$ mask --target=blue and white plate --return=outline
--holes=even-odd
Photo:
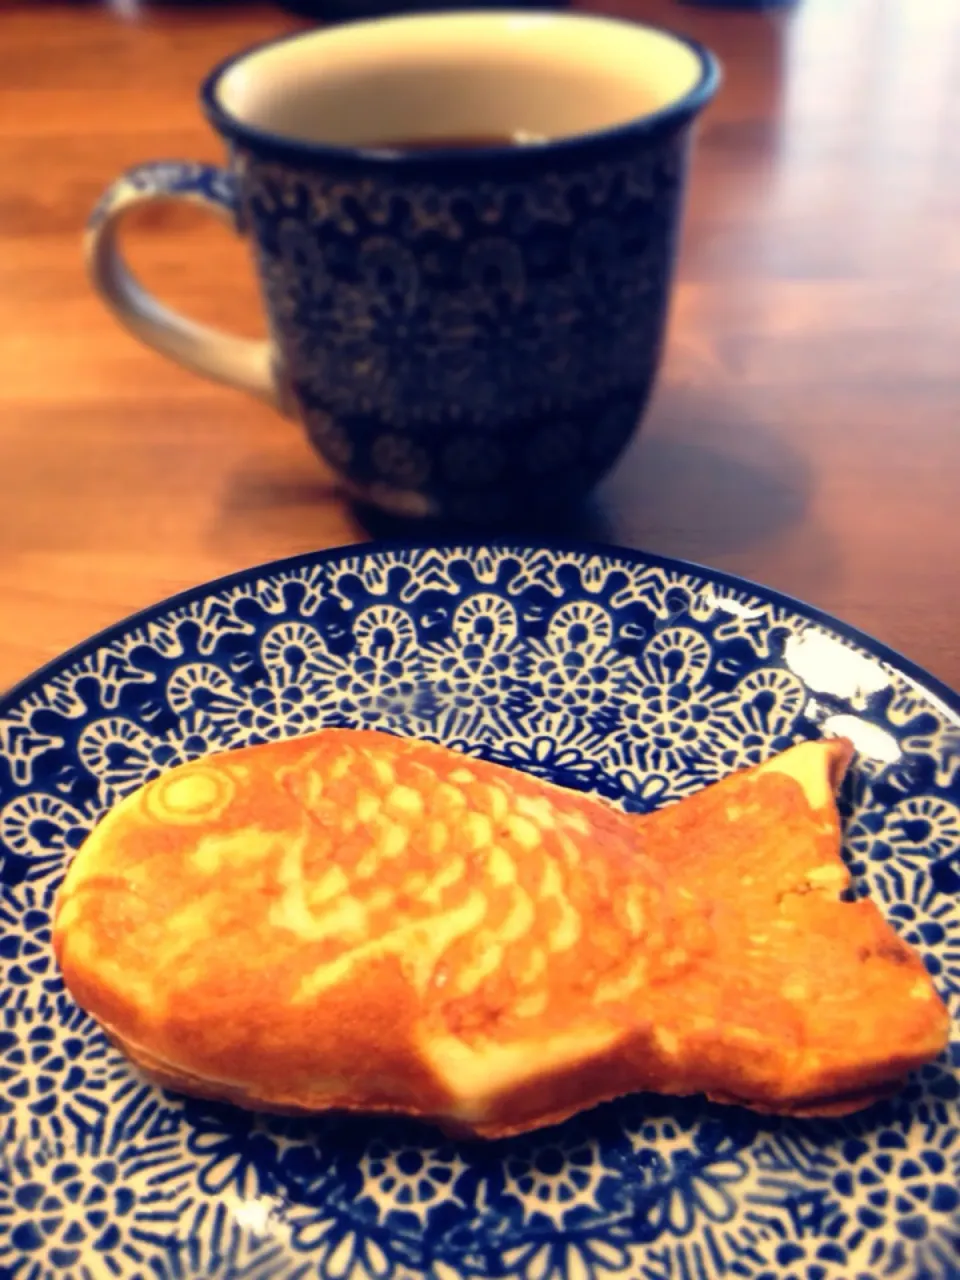
[[[167,601],[81,646],[16,689],[0,706],[0,1276],[19,1280],[129,1278],[148,1280],[412,1280],[614,1280],[705,1280],[729,1276],[768,1280],[943,1280],[960,1272],[960,1042],[894,1099],[841,1122],[779,1120],[694,1101],[636,1095],[520,1140],[456,1143],[415,1122],[338,1118],[281,1121],[164,1093],[144,1083],[63,990],[50,948],[50,908],[67,859],[111,804],[157,772],[206,752],[303,733],[321,725],[371,726],[437,740],[645,810],[661,806],[802,739],[845,732],[860,750],[843,792],[847,854],[859,883],[921,954],[956,1017],[960,1006],[960,700],[891,651],[777,594],[682,562],[576,545],[361,548],[313,554],[239,574]]]

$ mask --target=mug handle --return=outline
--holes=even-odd
[[[85,255],[88,274],[95,289],[120,322],[138,338],[172,360],[200,374],[248,392],[285,411],[274,367],[273,347],[269,341],[242,338],[193,321],[161,304],[139,284],[124,262],[117,243],[117,231],[124,215],[135,207],[163,201],[184,201],[211,213],[238,233],[242,231],[237,181],[227,169],[207,164],[175,161],[157,161],[143,164],[126,172],[107,189],[89,219],[85,239]]]

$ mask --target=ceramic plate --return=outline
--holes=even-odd
[[[360,1119],[276,1120],[166,1094],[146,1085],[63,991],[50,948],[50,909],[65,863],[109,805],[159,771],[206,752],[303,733],[323,724],[376,727],[432,739],[646,811],[803,739],[842,731],[859,747],[843,792],[847,854],[858,882],[921,954],[956,1016],[960,1000],[960,700],[900,658],[847,628],[770,591],[678,562],[594,547],[497,545],[362,549],[312,555],[245,572],[167,601],[75,650],[16,689],[0,706],[0,1274],[22,1280],[61,1278],[394,1280],[514,1277],[530,1280],[704,1280],[722,1277],[794,1280],[940,1279],[960,1274],[960,1043],[892,1100],[841,1122],[783,1121],[701,1102],[636,1095],[521,1140],[458,1144],[419,1124]]]

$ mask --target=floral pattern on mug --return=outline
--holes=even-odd
[[[431,509],[479,520],[518,503],[535,508],[583,491],[614,462],[639,420],[659,362],[684,176],[687,127],[623,142],[622,155],[599,162],[586,151],[573,162],[505,177],[455,175],[441,168],[415,180],[387,167],[352,178],[239,151],[238,166],[244,221],[252,230],[270,321],[301,416],[325,458],[360,492],[395,490],[402,504],[419,495]]]

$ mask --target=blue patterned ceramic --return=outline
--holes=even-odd
[[[234,58],[211,74],[202,93],[209,118],[230,146],[230,171],[183,162],[144,164],[112,185],[91,219],[87,248],[94,283],[127,326],[181,363],[272,399],[298,416],[317,451],[359,497],[395,513],[487,522],[581,496],[611,467],[638,425],[658,368],[672,275],[691,123],[717,87],[716,65],[700,47],[647,28],[579,15],[497,14],[409,17],[301,35]],[[113,245],[116,220],[132,205],[163,198],[188,199],[241,226],[252,242],[272,339],[269,347],[214,333],[164,313],[132,285]],[[406,152],[368,149],[373,141],[445,134],[511,137],[520,127],[553,139],[532,145]],[[358,69],[331,90],[329,65],[351,60]],[[424,59],[453,58],[453,71]],[[355,87],[374,73],[375,87]]]
[[[636,1095],[530,1136],[488,1144],[451,1142],[422,1124],[362,1119],[279,1120],[190,1100],[147,1086],[64,991],[50,949],[50,908],[67,859],[110,805],[155,773],[208,751],[300,734],[321,725],[371,726],[436,740],[644,810],[667,803],[800,740],[840,730],[860,748],[843,793],[847,855],[858,882],[921,954],[955,1017],[960,1006],[960,700],[917,669],[855,632],[769,591],[689,565],[622,551],[504,544],[349,550],[310,555],[249,571],[171,599],[73,651],[8,695],[0,709],[0,1275],[18,1280],[413,1280],[942,1280],[960,1274],[960,1041],[895,1098],[840,1122],[782,1120],[694,1101]]]

